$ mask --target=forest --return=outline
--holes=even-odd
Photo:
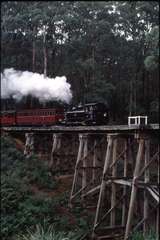
[[[6,91],[6,98],[1,91],[1,110],[7,110],[31,109],[52,107],[62,105],[66,108],[77,105],[96,102],[105,103],[109,108],[110,124],[127,124],[127,116],[142,115],[147,115],[150,123],[158,123],[159,107],[159,1],[2,1],[1,6],[1,87],[4,91],[3,79],[6,69],[9,75],[13,72],[14,80],[19,82],[23,88],[24,96],[20,94],[20,98],[16,99]],[[28,157],[25,153],[27,142],[26,132],[8,132],[1,126],[1,154],[1,239],[6,240],[89,240],[92,232],[96,209],[84,207],[81,197],[76,193],[75,207],[69,206],[74,173],[79,168],[81,176],[79,178],[86,178],[83,169],[87,168],[95,173],[96,167],[102,172],[104,162],[112,154],[115,159],[109,167],[113,174],[116,168],[112,171],[112,167],[118,166],[118,170],[123,174],[122,180],[127,179],[129,170],[135,182],[131,181],[132,190],[139,183],[135,175],[137,168],[136,162],[142,159],[141,170],[145,172],[143,177],[147,186],[156,182],[158,188],[159,175],[156,173],[160,163],[158,157],[159,151],[157,130],[152,131],[154,140],[149,151],[148,138],[136,142],[143,143],[144,156],[138,151],[137,156],[135,143],[131,141],[132,159],[127,148],[123,148],[122,138],[118,144],[116,139],[113,149],[114,153],[107,149],[112,149],[105,135],[105,143],[101,142],[97,134],[94,145],[90,138],[90,146],[88,139],[80,134],[75,139],[65,133],[66,140],[62,143],[55,133],[51,131],[49,136],[33,134],[35,140],[32,154]],[[157,212],[148,212],[148,206],[153,210],[155,203],[144,187],[144,194],[137,197],[136,214],[142,216],[143,206],[151,219],[143,218],[140,223],[149,224],[146,232],[136,229],[131,236],[130,240],[157,240],[157,226],[153,220],[156,215],[156,224],[158,221]],[[56,79],[56,84],[64,84],[63,92],[56,92],[62,98],[55,98],[44,93],[45,102],[40,101],[40,95],[27,94],[26,83],[31,83],[34,74],[32,86],[39,84]],[[113,206],[113,194],[107,192],[104,206],[111,204],[111,210],[118,208],[118,216],[116,220],[120,221],[121,207]],[[76,165],[76,158],[80,160],[80,151],[84,150],[84,154],[81,160],[81,164],[91,154],[89,161],[98,161],[101,165]],[[127,214],[129,206],[125,205],[125,197],[129,198],[132,192],[127,193],[124,197],[121,190],[117,197],[122,194],[124,210]],[[100,177],[96,176],[100,181],[112,176],[100,172]],[[58,171],[55,164],[49,164],[54,157],[58,164]],[[21,74],[26,74],[24,85],[22,78],[18,79]],[[91,200],[95,203],[97,199],[94,194]],[[98,149],[96,141],[103,144]],[[111,194],[111,201],[106,199]],[[100,185],[93,190],[101,189]],[[143,199],[152,200],[146,203]],[[148,170],[152,162],[151,171]],[[85,190],[86,185],[79,192]],[[68,100],[63,102],[57,99]],[[117,145],[120,148],[116,153]],[[126,168],[123,170],[123,162]],[[127,156],[130,162],[127,163]],[[58,145],[58,150],[54,148]],[[66,166],[68,170],[64,170]]]
[[[55,1],[7,1],[1,3],[1,72],[7,68],[13,68],[17,70],[36,72],[48,77],[65,76],[70,84],[73,95],[72,104],[92,102],[103,102],[108,104],[112,121],[118,123],[126,124],[128,115],[147,115],[151,123],[158,123],[159,97],[159,74],[158,69],[159,47],[159,1]],[[36,106],[37,101],[33,96],[28,96],[21,100],[22,105],[26,104],[28,109]],[[5,103],[8,109],[16,106],[12,99],[7,99]]]

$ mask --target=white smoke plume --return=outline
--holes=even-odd
[[[52,78],[46,77],[45,79],[43,74],[40,74],[27,71],[17,71],[12,68],[9,68],[4,70],[1,74],[1,98],[5,99],[10,97],[11,96],[18,101],[22,99],[23,96],[31,95],[38,98],[41,102],[45,102],[51,100],[55,100],[64,102],[69,103],[72,97],[72,93],[70,87],[71,87],[67,80],[65,76]]]

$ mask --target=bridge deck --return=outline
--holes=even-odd
[[[149,132],[147,131],[152,132],[156,131],[156,133],[159,129],[159,124],[149,124],[144,126],[132,125],[131,126],[125,125],[115,125],[95,126],[62,126],[58,125],[52,126],[33,127],[1,127],[2,132],[3,131],[10,132],[26,132],[45,133],[133,133],[138,131]]]

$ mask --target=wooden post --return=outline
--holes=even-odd
[[[26,142],[25,144],[24,155],[27,157],[25,158],[29,158],[33,153],[34,149],[34,137],[33,133],[25,133]]]
[[[146,236],[148,228],[147,225],[148,214],[149,208],[149,203],[148,198],[147,191],[145,188],[144,193],[144,218],[143,231],[144,237]],[[147,165],[150,159],[150,143],[149,139],[146,139],[145,142],[145,166]],[[150,167],[146,168],[144,175],[144,182],[147,183],[149,182],[150,178],[149,168]]]
[[[142,138],[140,138],[139,143],[138,153],[137,155],[135,168],[134,173],[132,185],[132,188],[130,201],[128,215],[127,223],[125,232],[125,236],[124,240],[127,240],[129,236],[131,228],[132,220],[134,209],[136,197],[137,189],[136,182],[137,184],[137,179],[139,175],[141,161],[143,153],[144,147],[144,139]]]
[[[113,145],[113,137],[110,133],[107,138],[108,142],[106,155],[105,160],[104,166],[103,173],[102,181],[100,190],[98,202],[96,212],[94,224],[93,231],[93,236],[94,238],[94,233],[96,228],[97,222],[98,224],[99,217],[101,214],[102,206],[104,198],[105,189],[106,185],[106,181],[105,178],[107,170],[108,170],[111,158],[112,149]]]
[[[74,177],[70,196],[69,206],[72,207],[72,197],[74,193],[74,189],[75,190],[78,178],[78,166],[81,160],[82,152],[84,143],[83,142],[83,135],[81,134],[79,134],[79,148],[78,152],[77,159],[75,167]]]
[[[86,169],[87,165],[87,161],[88,147],[88,135],[83,135],[84,146],[83,159],[83,163],[82,178],[82,188],[85,188],[87,184],[87,167]],[[82,193],[82,199],[84,202],[84,197],[83,195],[85,194],[85,190],[83,190]]]
[[[95,138],[94,145],[94,151],[93,155],[94,153],[93,158],[93,165],[92,178],[94,184],[96,181],[96,173],[97,159],[97,141]]]
[[[159,212],[160,210],[158,205],[157,209],[156,222],[156,239],[159,240]]]
[[[157,240],[159,239],[159,210],[160,212],[159,204],[157,208],[157,212],[156,215],[157,213],[156,218],[156,230]],[[157,168],[158,174],[157,175],[157,179],[158,185],[159,187],[160,180],[159,175],[160,177],[160,172],[159,174],[160,168],[159,169],[160,160],[159,156],[158,154],[157,161],[157,166],[158,164]],[[159,143],[158,145],[158,153],[159,151]]]
[[[113,228],[115,226],[116,214],[115,208],[114,207],[116,204],[116,184],[114,183],[112,183],[111,192],[111,208],[113,208],[113,210],[111,212],[110,224]],[[112,159],[113,163],[117,162],[116,161],[117,149],[117,139],[114,139],[113,146],[113,161]],[[117,164],[115,164],[113,165],[112,172],[112,177],[116,177],[117,173]]]
[[[158,165],[157,170],[158,172],[157,177],[158,185],[160,182],[160,168],[159,163],[160,165],[160,159],[158,154],[157,163]],[[160,147],[158,143],[158,153],[160,151]]]
[[[123,176],[126,177],[127,177],[127,170],[129,158],[129,147],[130,149],[129,141],[130,139],[128,138],[126,139],[125,140],[125,147],[124,162],[124,169]],[[127,212],[126,209],[127,211],[126,206],[127,208],[126,203],[127,203],[126,198],[123,199],[122,212],[122,226],[125,226],[126,220],[126,214]],[[123,195],[126,195],[127,191],[127,187],[125,184],[123,187]]]
[[[51,157],[50,161],[49,166],[51,169],[53,167],[54,159],[54,154],[56,150],[60,148],[61,142],[60,135],[58,134],[53,134],[53,143],[51,153]]]
[[[57,136],[57,147],[56,151],[58,152],[60,150],[61,146],[61,140],[62,136],[63,135],[59,134]],[[60,159],[60,157],[57,158],[56,167],[58,166],[60,169],[61,164],[61,160],[63,163],[63,159]]]

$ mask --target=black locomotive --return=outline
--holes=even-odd
[[[65,116],[64,121],[65,125],[104,125],[108,124],[109,118],[109,111],[107,106],[103,103],[89,103],[87,104],[77,106],[79,107],[74,107],[69,111],[65,112]]]

